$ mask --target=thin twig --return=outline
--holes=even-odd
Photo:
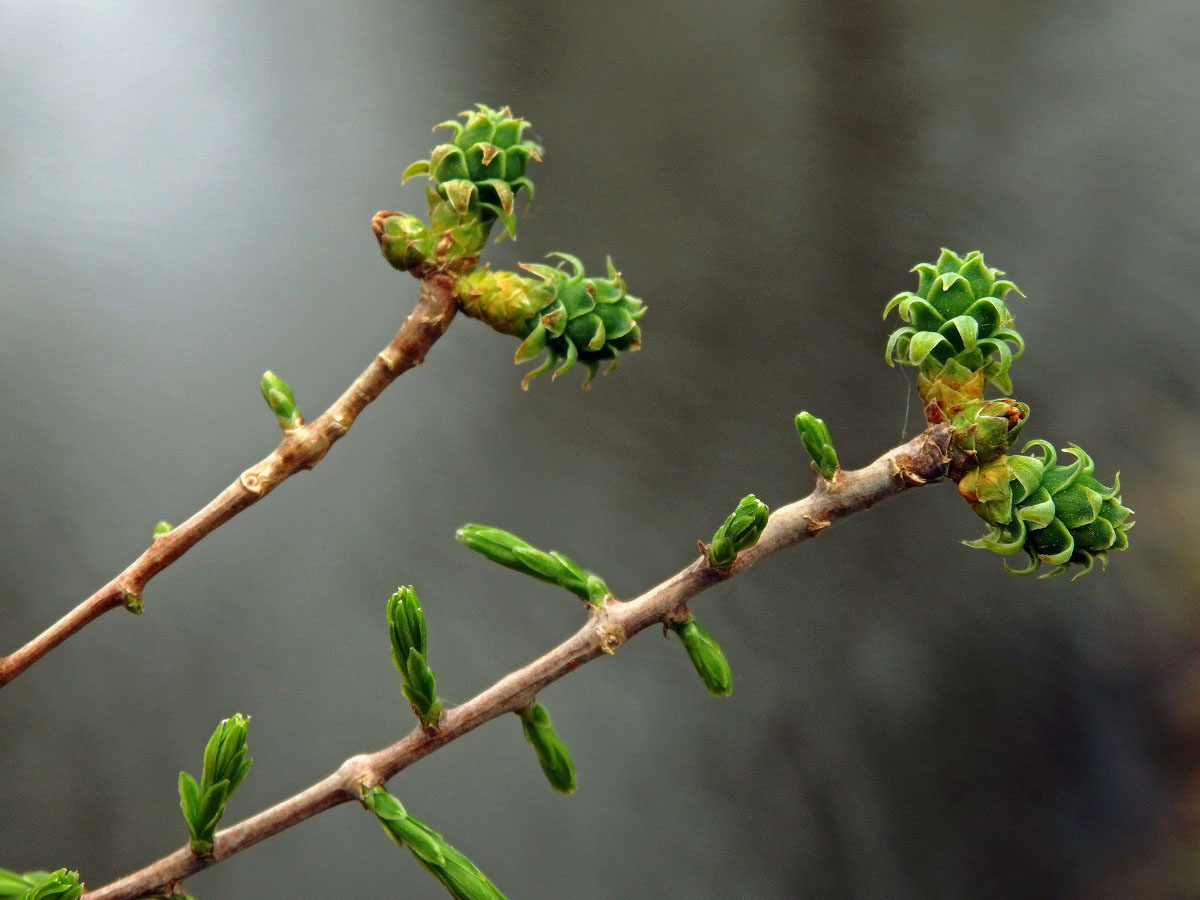
[[[0,660],[0,687],[4,686],[68,638],[105,613],[121,606],[140,606],[142,592],[147,582],[215,529],[268,494],[292,474],[314,467],[348,430],[358,415],[399,375],[422,362],[430,347],[445,331],[458,309],[453,276],[435,271],[422,278],[419,302],[394,338],[330,408],[311,423],[285,432],[277,450],[244,472],[207,505],[177,527],[157,539],[124,571],[23,647]]]
[[[327,809],[351,800],[361,800],[363,789],[383,783],[413,763],[486,722],[529,705],[540,690],[594,658],[615,652],[629,637],[680,612],[689,599],[711,585],[735,575],[766,556],[815,536],[837,519],[868,508],[890,496],[939,478],[947,473],[951,427],[942,423],[887,453],[862,470],[840,472],[831,484],[819,479],[816,490],[806,498],[775,510],[756,545],[742,552],[728,573],[712,568],[704,557],[628,603],[611,600],[605,607],[591,610],[585,626],[542,657],[511,673],[464,704],[445,711],[436,730],[427,732],[418,727],[394,744],[379,751],[349,758],[332,774],[298,794],[216,834],[212,858],[197,857],[186,846],[135,873],[83,895],[82,900],[132,900],[160,896],[183,879]]]

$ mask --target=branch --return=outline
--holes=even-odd
[[[831,483],[819,478],[815,491],[806,498],[775,510],[756,545],[742,552],[727,572],[711,567],[704,557],[628,603],[611,600],[603,607],[591,609],[587,623],[579,631],[540,658],[515,671],[465,703],[445,711],[436,730],[426,731],[418,727],[394,744],[379,751],[350,758],[328,777],[290,798],[216,834],[211,858],[201,858],[185,847],[134,873],[84,895],[82,900],[136,900],[170,894],[183,879],[323,811],[347,801],[360,801],[364,789],[383,783],[418,760],[490,720],[528,706],[540,690],[589,661],[617,650],[628,638],[650,626],[677,617],[690,599],[711,585],[743,571],[764,557],[813,537],[841,517],[867,509],[887,497],[940,478],[947,473],[951,426],[941,423],[887,453],[862,470],[839,472]]]
[[[419,302],[394,338],[338,399],[314,422],[286,431],[276,450],[246,471],[201,510],[151,544],[130,566],[48,629],[9,656],[0,658],[0,687],[4,686],[72,635],[108,611],[123,606],[140,609],[142,592],[147,582],[213,530],[258,501],[293,474],[316,466],[334,443],[346,433],[362,410],[402,373],[421,363],[432,344],[444,333],[458,309],[453,276],[436,271],[422,277]]]

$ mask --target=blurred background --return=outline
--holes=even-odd
[[[729,3],[181,3],[6,0],[0,13],[0,653],[16,648],[114,575],[145,547],[156,520],[180,522],[276,445],[278,430],[257,389],[264,368],[285,376],[310,418],[328,405],[391,337],[416,299],[416,284],[381,261],[368,221],[380,207],[424,213],[423,189],[398,175],[437,142],[429,127],[476,102],[511,105],[548,149],[518,242],[490,245],[485,258],[503,268],[565,249],[599,271],[609,253],[648,308],[644,349],[584,393],[579,372],[520,391],[514,341],[460,317],[422,366],[392,386],[323,462],[216,532],[148,586],[145,616],[106,615],[5,689],[0,697],[0,867],[76,867],[94,888],[185,843],[175,785],[222,716],[250,713],[253,769],[227,812],[228,825],[323,777],[349,755],[387,745],[413,724],[389,656],[383,603],[398,583],[415,583],[428,615],[431,660],[444,696],[459,703],[575,630],[581,611],[568,595],[487,563],[453,541],[458,524],[485,521],[571,555],[631,597],[683,566],[745,492],[778,506],[808,493],[813,477],[790,420],[802,408],[826,418],[846,466],[862,465],[921,428],[906,375],[884,365],[882,307],[941,246],[981,250],[1028,294],[1010,303],[1030,349],[1015,368],[1015,393],[1034,410],[1024,435],[1083,444],[1106,482],[1116,469],[1140,523],[1106,575],[1044,581],[1006,576],[1000,558],[959,545],[985,529],[948,484],[906,494],[701,596],[692,607],[731,658],[737,690],[726,700],[707,696],[678,644],[649,633],[542,694],[578,766],[578,793],[566,799],[549,790],[512,716],[483,728],[394,778],[389,787],[516,898],[1200,898],[1197,811],[1200,447],[1196,241],[1200,238],[1200,9],[1192,2],[828,3],[764,0]],[[186,882],[195,897],[445,896],[361,809],[343,805]]]

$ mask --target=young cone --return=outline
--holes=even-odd
[[[588,369],[587,387],[603,364],[609,373],[618,365],[621,353],[641,348],[641,332],[638,321],[647,310],[640,299],[628,294],[623,280],[608,259],[607,278],[586,277],[583,263],[571,254],[553,253],[571,266],[571,271],[540,264],[520,264],[541,280],[535,281],[512,272],[483,270],[468,274],[459,280],[457,289],[463,311],[500,332],[524,338],[513,359],[519,364],[546,352],[546,360],[523,379],[522,388],[527,388],[531,379],[553,369],[555,378],[581,363]]]
[[[1105,567],[1109,551],[1127,549],[1127,531],[1135,524],[1128,520],[1133,511],[1121,504],[1119,475],[1108,488],[1092,476],[1094,465],[1090,456],[1074,444],[1066,449],[1076,458],[1070,465],[1058,465],[1054,448],[1047,441],[1037,440],[1028,443],[1042,451],[1041,455],[1002,456],[967,473],[959,483],[959,491],[992,529],[984,538],[965,542],[968,546],[1007,555],[1024,550],[1031,560],[1028,568],[1012,570],[1015,574],[1033,574],[1045,562],[1057,566],[1049,575],[1065,573],[1073,563],[1083,567],[1076,577],[1090,572],[1096,559]]]
[[[899,363],[918,367],[918,387],[930,422],[947,421],[962,403],[981,399],[984,382],[992,382],[1006,392],[1012,389],[1009,373],[1010,363],[1024,351],[1023,339],[1011,326],[1014,322],[1003,300],[1009,291],[1020,291],[1013,282],[1001,279],[1002,271],[986,266],[980,251],[972,251],[962,258],[944,247],[937,263],[922,263],[913,268],[920,278],[916,292],[900,292],[885,306],[884,317],[895,307],[906,324],[891,334],[884,354],[889,365]]]

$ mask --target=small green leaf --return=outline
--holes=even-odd
[[[154,527],[152,531],[152,540],[156,540],[172,531],[173,527],[170,523],[164,520],[160,520]]]

